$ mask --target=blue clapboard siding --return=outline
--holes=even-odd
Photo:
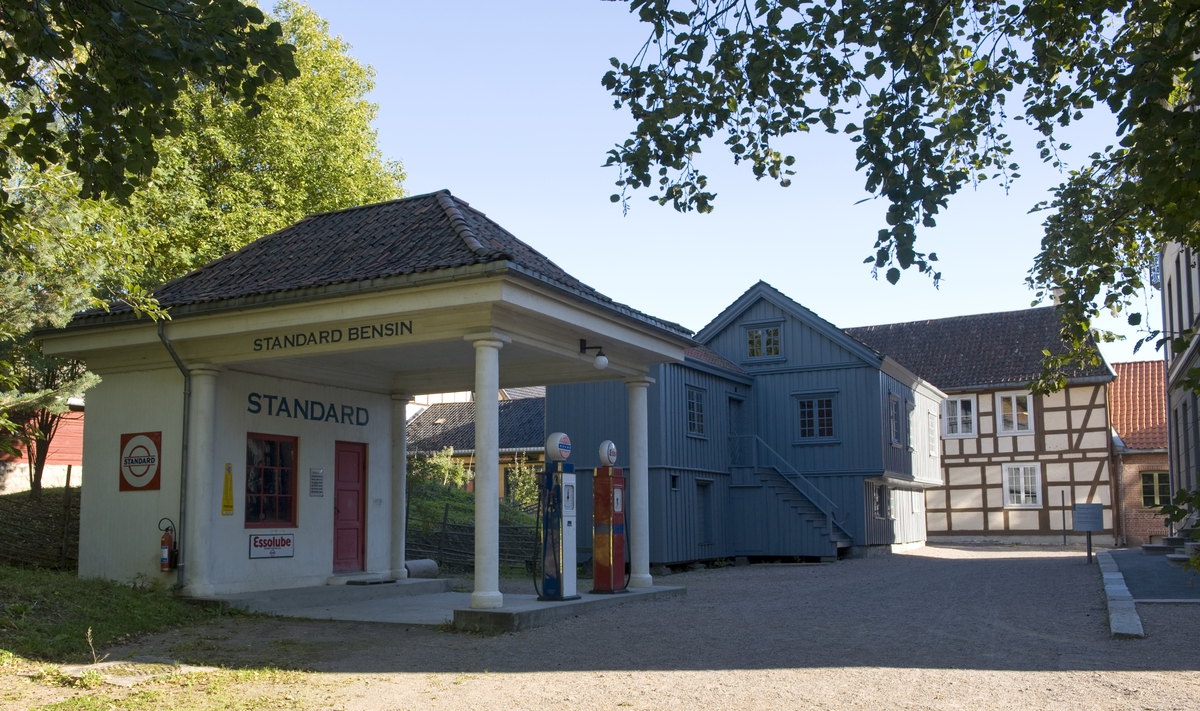
[[[841,546],[881,545],[925,540],[923,483],[940,479],[936,450],[931,456],[926,438],[927,414],[938,412],[937,393],[873,351],[761,282],[751,289],[696,336],[699,341],[733,364],[732,369],[714,364],[721,359],[693,353],[685,362],[657,366],[648,374],[657,381],[649,388],[650,545],[652,563],[676,563],[741,555],[833,557]],[[621,382],[548,387],[546,431],[567,431],[575,445],[572,459],[581,470],[594,466],[599,441],[610,438],[619,446],[621,465],[627,465],[627,393]],[[799,399],[832,397],[834,404],[834,436],[801,439]],[[746,328],[781,327],[781,354],[774,358],[747,359]],[[688,432],[688,390],[702,393],[704,432]],[[873,487],[889,481],[890,518],[877,520],[871,507]],[[820,495],[809,499],[797,473],[834,503],[839,525],[831,534]],[[900,447],[890,443],[889,410],[891,392],[901,400]],[[729,435],[754,435],[779,456],[777,461],[762,448],[748,441],[733,450]],[[914,403],[911,450],[906,435],[909,402]],[[746,458],[747,447],[755,447],[760,456]]]
[[[907,442],[908,433],[909,409],[910,403],[915,408],[914,395],[911,388],[885,373],[879,371],[880,389],[880,405],[881,415],[880,422],[884,433],[883,467],[886,471],[912,477],[911,457]],[[893,396],[898,398],[900,404],[899,439],[898,445],[891,442],[891,404]],[[914,420],[917,413],[913,411]]]

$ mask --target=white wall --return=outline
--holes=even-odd
[[[383,395],[223,370],[217,379],[215,447],[212,472],[189,472],[190,487],[211,486],[211,537],[206,543],[211,582],[218,593],[324,584],[332,572],[335,441],[367,443],[366,544],[365,571],[383,572],[389,570],[390,486],[390,399]],[[81,520],[80,575],[126,580],[137,574],[158,575],[158,519],[167,515],[178,523],[180,434],[182,415],[182,376],[172,370],[103,376],[103,382],[89,393],[89,415],[85,427],[85,467],[93,473],[84,484]],[[249,431],[298,437],[297,527],[245,528],[246,436]],[[120,433],[163,431],[163,489],[158,492],[119,492],[117,483]],[[367,424],[317,421],[268,412],[267,399],[259,399],[258,413],[249,402],[250,393],[265,394],[367,410]],[[294,533],[294,558],[249,559],[249,536]],[[232,463],[234,516],[220,515],[225,463]],[[309,471],[315,467],[325,471],[324,497],[309,497]],[[111,475],[104,475],[103,463],[110,462]],[[196,556],[195,542],[184,542]]]
[[[103,577],[126,582],[139,574],[151,577],[161,576],[164,582],[174,582],[174,576],[159,574],[159,519],[169,516],[178,526],[183,384],[181,373],[173,369],[104,375],[100,383],[88,392],[88,416],[84,423],[84,469],[90,473],[82,482],[79,564],[79,576],[84,577]],[[120,437],[122,433],[153,432],[162,432],[161,471],[161,489],[154,491],[119,491]]]

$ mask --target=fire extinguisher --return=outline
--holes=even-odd
[[[174,524],[169,518],[164,518],[159,521],[158,527],[160,531],[163,531],[160,541],[160,572],[169,572],[175,569],[177,560],[178,552],[175,542],[174,535],[176,531]]]

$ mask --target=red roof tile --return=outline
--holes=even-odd
[[[1140,361],[1111,364],[1118,376],[1110,387],[1110,405],[1112,426],[1128,449],[1166,449],[1168,445],[1167,424],[1164,388],[1164,365],[1162,361]]]

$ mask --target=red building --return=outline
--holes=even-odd
[[[64,415],[52,440],[43,474],[43,487],[61,487],[65,480],[67,465],[71,465],[71,485],[78,487],[81,481],[84,420],[84,410],[72,407],[72,411]],[[28,459],[23,447],[17,456],[0,454],[0,495],[29,490]]]
[[[1114,442],[1114,469],[1118,474],[1122,542],[1128,545],[1151,543],[1168,534],[1158,507],[1170,499],[1168,440],[1164,383],[1164,364],[1160,361],[1142,361],[1112,364],[1118,378],[1110,386],[1111,410]]]

